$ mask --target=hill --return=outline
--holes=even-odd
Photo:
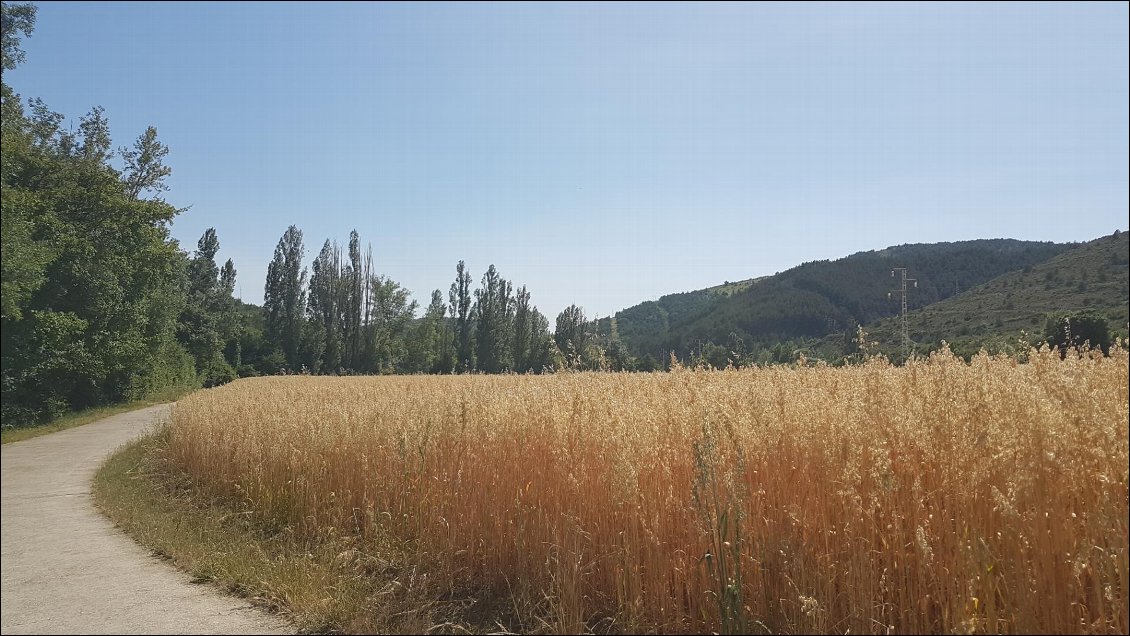
[[[969,355],[984,346],[990,350],[1003,350],[1014,344],[1025,334],[1042,336],[1048,315],[1068,311],[1094,310],[1106,316],[1115,332],[1125,335],[1130,318],[1130,233],[1121,232],[1085,243],[1058,255],[1046,262],[1004,274],[965,292],[908,313],[908,330],[916,351],[933,350],[945,339],[958,354]],[[898,318],[887,318],[866,327],[871,339],[882,344],[881,350],[893,353],[901,349]]]
[[[907,300],[909,309],[919,309],[979,286],[1005,273],[1039,265],[1075,247],[1075,245],[1000,239],[988,239],[946,243],[900,245],[876,251],[861,252],[837,260],[808,262],[775,275],[686,293],[672,294],[622,310],[612,318],[600,321],[601,333],[615,333],[634,355],[661,357],[672,350],[681,357],[709,343],[731,347],[735,344],[754,350],[785,341],[819,338],[852,330],[856,324],[868,324],[899,313],[900,303],[887,297],[894,286],[891,268],[906,267],[919,284]]]

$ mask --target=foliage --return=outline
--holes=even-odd
[[[1048,344],[1064,351],[1088,347],[1098,348],[1105,353],[1109,351],[1111,343],[1110,327],[1106,317],[1094,311],[1076,311],[1048,317],[1045,329],[1045,336]]]
[[[512,284],[501,277],[492,263],[482,278],[480,289],[475,291],[474,313],[477,368],[488,373],[497,373],[512,368],[511,338],[514,316],[514,301],[512,295]]]
[[[289,370],[299,370],[303,365],[299,355],[306,309],[306,295],[305,286],[307,273],[302,267],[304,252],[302,232],[292,224],[278,241],[272,261],[269,265],[264,293],[265,329],[268,339],[277,345],[282,352]]]
[[[25,112],[18,96],[4,83],[2,132],[3,296],[2,361],[3,419],[24,424],[57,416],[69,410],[137,398],[169,384],[182,384],[193,375],[175,341],[176,320],[185,298],[180,284],[187,264],[168,234],[168,224],[179,211],[162,200],[142,198],[128,186],[134,175],[129,164],[123,173],[111,166],[109,128],[101,109],[96,108],[83,118],[77,135],[61,128],[62,116],[49,110],[40,100],[30,100],[30,112]],[[22,59],[14,32],[30,33],[35,11],[4,4],[4,63],[9,68]],[[156,155],[148,164],[155,174],[167,174]],[[152,149],[159,146],[154,129],[142,135]],[[150,189],[161,184],[159,175],[148,182]]]
[[[236,269],[229,261],[221,272],[213,261],[219,243],[213,229],[202,237],[195,256],[189,260],[169,234],[169,225],[180,211],[156,195],[166,190],[164,180],[172,171],[164,162],[169,150],[159,141],[156,128],[148,127],[131,147],[114,152],[109,121],[99,106],[80,119],[77,131],[63,128],[64,117],[36,98],[28,101],[26,111],[21,99],[5,81],[2,85],[2,156],[0,203],[4,246],[2,256],[2,345],[0,383],[3,398],[2,415],[5,425],[26,425],[55,418],[71,410],[134,400],[174,387],[197,385],[206,375],[213,383],[230,377],[224,359],[225,345],[238,339],[229,310]],[[9,71],[24,58],[18,37],[33,32],[35,7],[3,3],[3,67]]]
[[[471,312],[472,307],[470,285],[470,275],[466,270],[464,261],[460,260],[456,266],[456,278],[449,291],[449,301],[452,315],[454,321],[456,356],[456,368],[460,371],[471,371],[474,367],[473,327]]]
[[[2,40],[0,44],[2,51],[2,64],[3,70],[12,70],[25,60],[25,55],[20,46],[20,32],[25,37],[30,36],[34,29],[36,7],[31,4],[15,4],[4,2],[0,24],[2,28]]]

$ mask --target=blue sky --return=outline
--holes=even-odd
[[[353,227],[372,245],[378,270],[405,285],[424,306],[432,289],[448,290],[457,260],[466,260],[476,283],[489,264],[532,291],[534,303],[551,317],[572,302],[598,317],[657,296],[781,271],[797,264],[897,244],[1001,237],[1079,242],[1128,228],[1128,4],[873,4],[603,4],[41,3],[33,36],[23,43],[28,61],[4,79],[25,97],[38,96],[74,123],[95,104],[105,107],[117,145],[126,145],[150,124],[170,147],[169,202],[192,208],[175,221],[172,233],[189,249],[207,226],[218,229],[222,257],[235,259],[243,299],[261,303],[266,266],[280,236],[291,223],[303,229],[309,261],[327,237],[344,241]]]

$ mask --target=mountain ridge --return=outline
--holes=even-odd
[[[672,351],[681,358],[710,346],[740,347],[753,351],[786,342],[843,340],[858,325],[870,325],[886,334],[883,320],[897,316],[901,307],[898,294],[886,295],[897,286],[891,269],[905,266],[917,285],[906,298],[911,313],[973,290],[1009,273],[1030,271],[1071,251],[1117,236],[1125,232],[1082,243],[1059,243],[996,238],[934,243],[901,244],[852,254],[838,259],[809,261],[770,276],[757,277],[696,290],[670,294],[634,305],[597,321],[598,333],[607,338],[615,334],[633,355],[665,359]],[[1031,328],[1043,327],[1032,315],[1077,308],[1054,302],[1041,302],[1038,309],[1032,309],[1025,318]],[[1118,289],[1102,291],[1107,294],[1120,291],[1118,271],[1098,269]],[[1079,287],[1072,275],[1059,275],[1066,285]],[[1114,246],[1105,251],[1103,258],[1121,263],[1120,257],[1111,255]],[[1010,290],[1010,300],[1016,308],[1020,289]],[[969,329],[964,335],[974,337],[986,334]],[[1099,308],[1108,309],[1109,302],[1099,302]],[[935,333],[922,331],[922,339]],[[950,342],[963,334],[953,333]]]

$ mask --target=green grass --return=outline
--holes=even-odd
[[[196,387],[172,387],[155,393],[142,400],[118,404],[88,408],[68,414],[47,423],[27,426],[4,426],[0,431],[0,443],[5,444],[16,442],[88,424],[106,417],[158,404],[175,401],[198,388]]]
[[[167,460],[167,428],[131,443],[111,457],[96,474],[93,493],[97,506],[119,527],[145,547],[192,575],[195,581],[215,583],[225,591],[288,618],[301,633],[467,633],[466,616],[459,616],[470,603],[451,600],[431,586],[418,557],[411,559],[403,546],[382,545],[374,541],[363,543],[352,535],[332,533],[317,537],[297,537],[290,528],[271,527],[257,522],[254,513],[239,502],[213,497],[198,489],[190,478]]]

